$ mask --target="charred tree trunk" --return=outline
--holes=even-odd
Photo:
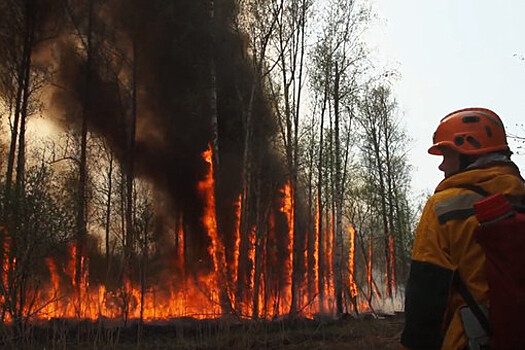
[[[209,38],[210,42],[209,49],[209,77],[210,89],[209,93],[210,97],[209,103],[211,128],[212,134],[212,151],[213,155],[212,162],[215,170],[213,174],[215,186],[214,192],[218,193],[217,188],[220,188],[220,160],[219,137],[217,102],[217,73],[215,55],[215,0],[209,0]],[[232,314],[232,306],[228,291],[228,287],[226,271],[218,271],[219,277],[218,286],[219,284],[219,296],[222,314]],[[216,215],[218,231],[220,231],[221,225],[218,214]],[[221,259],[226,267],[226,257],[224,254]],[[218,237],[221,238],[225,236],[218,232]]]
[[[93,21],[94,1],[89,0],[88,19],[86,50],[86,72],[84,89],[82,99],[82,117],[79,168],[79,177],[77,191],[77,196],[76,235],[77,252],[76,256],[75,269],[76,273],[74,277],[77,295],[79,304],[76,311],[78,316],[80,316],[80,285],[83,272],[82,269],[82,257],[84,253],[84,246],[87,233],[86,222],[86,209],[87,205],[86,196],[86,190],[88,174],[87,173],[87,146],[88,120],[91,109],[91,95],[93,55],[93,49],[92,45],[93,31],[92,25]]]

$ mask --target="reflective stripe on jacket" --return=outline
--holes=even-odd
[[[481,195],[460,186],[475,185],[490,193],[499,193],[517,195],[525,195],[525,186],[517,168],[511,161],[495,163],[488,167],[468,170],[446,178],[437,187],[434,194],[427,201],[416,230],[412,258],[411,269],[406,294],[405,314],[406,320],[401,342],[406,347],[413,350],[426,349],[463,350],[467,344],[458,310],[466,303],[452,285],[453,273],[457,270],[473,296],[478,303],[488,305],[488,287],[484,272],[484,254],[480,246],[476,244],[473,236],[478,223],[474,215],[473,203],[482,198]]]

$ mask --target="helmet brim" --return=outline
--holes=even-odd
[[[432,155],[443,155],[442,149],[443,147],[447,147],[455,151],[459,151],[455,145],[451,142],[447,141],[442,141],[433,145],[428,149],[428,153]]]

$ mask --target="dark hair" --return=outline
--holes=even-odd
[[[461,171],[465,170],[468,166],[475,162],[480,156],[481,155],[469,155],[460,153],[459,156],[459,170]],[[509,160],[513,152],[508,149],[496,152],[494,153],[505,155]]]
[[[478,156],[477,155],[473,155],[461,154],[460,152],[459,157],[459,170],[462,171],[466,169],[469,165],[475,162],[478,158]]]

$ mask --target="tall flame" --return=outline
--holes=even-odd
[[[356,297],[358,293],[358,289],[355,280],[355,258],[356,236],[356,232],[353,226],[349,224],[349,281],[350,293],[351,297]]]
[[[204,216],[202,219],[204,225],[211,240],[211,245],[208,250],[213,259],[214,271],[216,275],[224,271],[226,266],[225,260],[224,247],[218,235],[216,215],[214,183],[213,170],[214,172],[212,159],[213,155],[211,144],[208,149],[201,155],[210,168],[206,175],[205,179],[199,182],[198,187],[205,200]]]
[[[294,225],[294,203],[292,189],[290,182],[285,185],[283,192],[283,196],[284,194],[281,210],[286,216],[288,225],[289,237],[287,249],[288,255],[288,260],[286,264],[286,270],[287,284],[289,287],[286,293],[285,298],[290,301],[291,299],[292,275],[293,271],[293,267],[294,261],[293,262],[294,234],[295,230]]]
[[[230,269],[230,275],[233,276],[232,281],[234,286],[237,284],[238,276],[238,272],[239,260],[241,235],[240,234],[241,217],[242,209],[242,194],[239,194],[238,200],[235,204],[235,210],[236,214],[235,218],[234,241],[233,256],[233,260],[232,265]],[[231,299],[233,299],[234,295],[231,295]]]
[[[314,289],[311,294],[315,295],[319,293],[318,288],[319,272],[318,268],[319,262],[319,231],[320,209],[320,199],[317,195],[317,205],[315,214],[314,229],[314,281],[313,285]]]
[[[254,225],[249,232],[249,242],[248,255],[251,268],[249,272],[249,288],[253,294],[255,282],[256,275],[255,277],[255,266],[256,260],[255,262],[256,246],[256,229]],[[243,313],[247,315],[251,313],[252,308],[251,308],[244,311]]]

